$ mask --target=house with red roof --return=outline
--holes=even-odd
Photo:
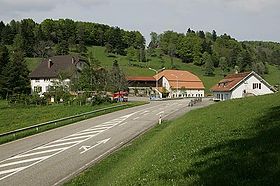
[[[145,90],[147,94],[157,94],[162,98],[165,94],[165,96],[170,98],[189,97],[204,97],[204,92],[205,88],[202,81],[195,75],[188,71],[176,70],[164,70],[151,77],[127,77],[129,83],[130,91],[140,90],[143,91]]]
[[[275,92],[275,89],[259,75],[255,72],[254,71],[250,72],[238,73],[228,75],[222,80],[220,81],[214,86],[210,89],[213,93],[214,99],[216,101],[221,101],[231,99],[240,98],[250,96],[255,96],[273,93]]]

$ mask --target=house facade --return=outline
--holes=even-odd
[[[130,93],[136,91],[134,90],[140,89],[149,95],[159,95],[160,98],[165,97],[171,98],[194,97],[204,97],[204,92],[205,88],[202,81],[196,76],[190,72],[186,71],[178,70],[165,70],[158,73],[152,77],[128,77]]]
[[[81,60],[76,56],[66,55],[62,56],[56,56],[46,59],[45,59],[36,67],[34,71],[31,72],[29,76],[31,84],[31,89],[32,93],[36,93],[40,95],[41,97],[44,93],[48,92],[55,86],[59,83],[65,87],[69,86],[70,80],[71,82],[70,77],[72,78],[76,76],[78,76],[79,72],[84,68],[85,62]]]
[[[218,101],[222,101],[224,100],[240,98],[250,96],[255,96],[273,93],[275,92],[274,88],[260,76],[256,73],[253,70],[252,72],[248,72],[233,74],[227,76],[217,84],[210,89],[213,93],[214,100]]]

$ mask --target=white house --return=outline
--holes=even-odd
[[[44,93],[49,91],[52,86],[62,78],[58,77],[64,74],[68,77],[62,77],[63,79],[62,83],[66,86],[68,85],[70,81],[70,77],[77,76],[79,72],[80,71],[81,71],[85,64],[85,62],[81,60],[76,56],[66,55],[62,56],[56,56],[43,60],[37,67],[29,76],[31,83],[31,87],[32,93],[38,93],[39,95],[43,95]]]
[[[213,91],[214,100],[218,101],[222,100],[220,101],[231,99],[240,98],[248,96],[255,96],[273,93],[275,92],[274,88],[260,76],[256,73],[253,70],[252,72],[248,72],[232,74],[227,76],[217,84],[211,88],[212,93]]]
[[[165,70],[158,73],[152,77],[127,77],[129,85],[130,93],[132,93],[136,90],[148,93],[146,94],[151,94],[150,92],[154,91],[162,98],[165,94],[165,96],[170,98],[189,97],[204,97],[204,92],[205,88],[202,81],[195,75],[190,72],[186,71],[178,70]]]

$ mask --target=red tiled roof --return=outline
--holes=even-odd
[[[188,71],[176,70],[165,70],[161,72],[154,76],[155,79],[159,79],[163,77],[163,76],[168,80],[171,87],[173,88],[177,88],[177,80],[178,82],[178,88],[182,88],[183,87],[187,89],[205,89],[205,88],[202,81],[195,75]]]
[[[128,76],[127,79],[129,81],[155,81],[157,80],[153,77],[141,76]]]
[[[226,76],[223,80],[219,81],[219,83],[214,86],[209,90],[213,91],[216,91],[227,92],[232,90],[239,82],[245,78],[250,74],[253,72],[243,72],[245,73],[231,74]]]

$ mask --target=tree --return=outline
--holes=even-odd
[[[23,37],[19,34],[17,34],[14,39],[14,41],[12,47],[13,52],[17,52],[17,53],[19,52],[23,54],[24,55],[25,55],[24,46],[24,42]]]
[[[225,57],[220,57],[219,61],[219,65],[224,75],[225,74],[228,72],[229,72],[230,69],[229,68],[227,60]]]
[[[151,32],[150,35],[151,40],[149,44],[149,48],[154,49],[158,47],[159,45],[159,41],[158,34],[154,32]]]
[[[111,88],[112,92],[119,92],[127,89],[127,81],[124,74],[120,68],[119,67],[118,62],[119,61],[115,60],[113,62],[112,70],[111,68],[110,74],[111,84]]]
[[[129,62],[129,63],[133,61],[135,61],[136,56],[135,55],[135,48],[131,46],[127,49],[127,58]]]
[[[6,95],[7,98],[9,96],[7,95],[20,94],[29,94],[30,92],[30,84],[28,76],[29,75],[29,71],[25,62],[23,53],[19,51],[12,52],[11,59],[5,68],[3,72],[3,76],[5,77],[4,82],[4,91]]]
[[[7,47],[5,45],[1,45],[0,48],[0,97],[5,97],[5,90],[4,92],[5,84],[5,77],[3,73],[4,73],[4,70],[9,62],[9,53]]]
[[[217,38],[217,35],[215,30],[213,30],[212,33],[212,40],[215,42]]]
[[[61,42],[57,44],[56,49],[56,54],[59,55],[67,55],[69,52],[69,47],[67,42],[63,40],[62,42],[61,40]]]
[[[205,75],[208,76],[213,75],[214,73],[215,67],[214,69],[214,64],[213,62],[210,54],[206,52],[204,52],[202,58],[202,60],[204,64]]]

